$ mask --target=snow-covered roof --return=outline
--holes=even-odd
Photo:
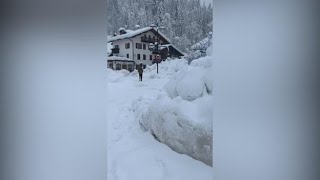
[[[112,49],[111,51],[112,47],[111,43],[107,43],[107,53],[110,54],[112,53]]]
[[[114,36],[109,38],[108,41],[109,42],[110,42],[123,39],[131,38],[141,34],[148,31],[152,30],[152,29],[156,31],[156,29],[152,27],[147,27],[143,28],[135,30],[126,30],[127,33],[125,34]],[[170,39],[168,38],[163,34],[159,31],[158,30],[159,35],[163,38],[170,43]]]
[[[126,28],[120,27],[118,31],[125,30],[125,29]]]
[[[106,58],[108,59],[106,60],[116,60],[121,61],[119,60],[130,61],[135,61],[126,57],[116,56],[111,56]]]
[[[126,30],[127,33],[125,34],[115,36],[108,38],[108,42],[110,42],[118,40],[126,39],[134,37],[148,31],[152,30],[157,31],[157,29],[152,27],[147,27],[143,28],[135,30]],[[171,43],[170,39],[165,36],[164,34],[159,31],[158,30],[159,35],[169,43],[170,44],[166,44],[167,46],[171,46],[182,54],[185,55],[185,53],[180,50],[175,46],[172,44]],[[164,46],[163,44],[162,46]]]
[[[146,32],[152,29],[151,27],[144,27],[146,28],[142,28],[134,31],[127,31],[127,33],[125,34],[115,36],[108,39],[108,42],[111,42],[117,40],[125,39],[133,37],[145,32]]]
[[[160,49],[162,50],[166,48],[169,48],[170,46],[175,49],[182,54],[183,54],[184,57],[186,54],[187,53],[185,53],[180,50],[175,46],[172,44],[162,44],[164,45],[160,45]]]

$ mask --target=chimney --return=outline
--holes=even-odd
[[[155,24],[151,24],[150,27],[155,28],[157,26]]]
[[[125,34],[126,34],[126,32],[125,28],[121,28],[123,27],[119,28],[119,33],[120,35]]]
[[[140,29],[140,25],[135,25],[135,30],[136,30]]]

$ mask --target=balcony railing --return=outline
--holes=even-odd
[[[141,37],[141,42],[150,43],[154,43],[156,40],[152,38],[148,37]]]
[[[119,54],[119,48],[113,48],[111,49],[113,54]]]

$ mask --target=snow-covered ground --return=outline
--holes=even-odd
[[[129,73],[126,71],[113,71],[108,69],[108,139],[108,178],[112,180],[126,180],[130,179],[147,180],[158,180],[162,179],[171,180],[178,180],[213,179],[212,168],[200,161],[194,159],[187,155],[178,153],[174,151],[166,145],[155,140],[155,138],[149,133],[144,132],[140,122],[136,117],[145,114],[149,108],[151,102],[162,97],[167,97],[167,93],[164,87],[172,77],[188,69],[187,60],[177,60],[167,61],[159,64],[159,74],[156,73],[155,65],[147,68],[144,73],[142,82],[138,81],[138,76],[136,71]]]

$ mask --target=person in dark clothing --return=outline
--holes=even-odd
[[[138,69],[139,77],[139,81],[142,81],[143,69],[143,64],[141,63]]]

